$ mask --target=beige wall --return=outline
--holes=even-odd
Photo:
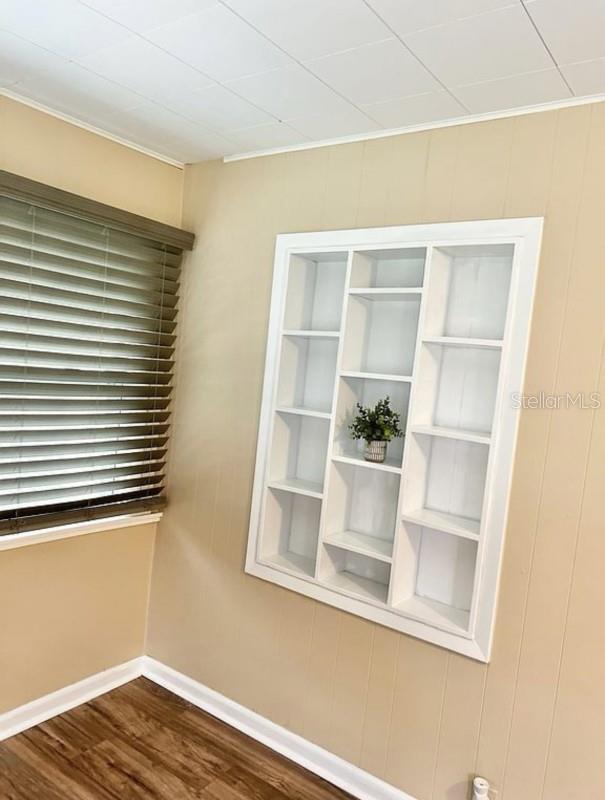
[[[183,178],[183,170],[120,144],[0,95],[0,168],[135,213],[180,227]]]
[[[150,524],[103,532],[0,552],[0,713],[143,654],[155,525]]]
[[[156,525],[152,524],[0,552],[0,713],[143,653],[151,562]],[[179,224],[183,171],[0,96],[0,168],[171,224]]]
[[[200,235],[185,281],[174,438],[171,459],[171,505],[162,523],[155,559],[148,651],[154,656],[423,800],[464,800],[472,773],[484,774],[500,789],[499,800],[570,800],[605,796],[605,639],[601,617],[605,604],[605,509],[603,501],[605,414],[579,410],[529,411],[522,416],[493,658],[489,667],[368,622],[243,574],[275,236],[279,232],[544,214],[546,221],[526,390],[552,392],[605,390],[603,367],[605,275],[603,251],[605,164],[605,104],[231,163],[209,163],[187,168],[183,224]]]

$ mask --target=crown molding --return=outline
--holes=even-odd
[[[404,134],[427,131],[527,115],[598,103],[605,101],[605,93],[595,95],[516,108],[503,111],[477,114],[471,114],[449,119],[440,120],[433,122],[328,139],[315,142],[307,142],[295,145],[248,152],[226,156],[222,159],[224,163],[293,152],[302,151],[343,144],[355,143],[397,136]]]
[[[53,109],[43,104],[21,95],[7,88],[0,88],[0,96],[3,96],[77,127],[155,159],[182,170],[185,166],[183,162],[142,146],[132,141],[119,136],[67,114]]]

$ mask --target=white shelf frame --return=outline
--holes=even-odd
[[[513,393],[522,391],[543,221],[541,217],[279,235],[277,239],[272,301],[246,564],[246,572],[386,626],[487,663],[490,656],[519,415],[509,399]],[[421,299],[413,373],[417,373],[422,348],[428,346],[494,349],[501,351],[496,402],[491,434],[414,422],[414,406],[417,375],[398,375],[343,371],[342,364],[349,297],[401,299],[405,295]],[[425,319],[433,253],[445,247],[514,244],[506,325],[502,339],[473,338],[426,335]],[[402,468],[359,461],[334,451],[337,397],[342,378],[407,382],[411,384],[408,418]],[[486,477],[480,521],[409,505],[414,482],[420,478],[410,468],[410,437],[424,437],[457,441],[468,447],[485,447],[488,451]],[[433,599],[412,595],[402,601],[395,587],[401,571],[404,525],[475,543],[477,554],[470,612],[450,608]],[[386,544],[365,542],[363,535],[348,531],[326,532],[326,514],[330,500],[330,475],[336,464],[346,464],[348,469],[375,470],[377,474],[400,476],[395,532],[391,555]],[[340,255],[347,254],[339,331],[284,329],[284,318],[289,264],[292,256]],[[277,391],[282,338],[295,336],[336,340],[338,345],[331,410],[322,413],[277,404]],[[314,575],[299,573],[287,558],[262,556],[262,538],[265,500],[271,488],[302,494],[321,504]],[[286,480],[269,480],[270,447],[276,413],[322,418],[330,426],[322,491]],[[426,255],[423,285],[411,288],[350,286],[354,253],[407,249],[425,249]],[[322,580],[321,565],[325,546],[369,558],[391,570],[385,593],[365,586],[363,578]]]

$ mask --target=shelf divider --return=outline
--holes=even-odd
[[[340,377],[347,378],[369,379],[386,381],[405,382],[411,383],[413,380],[413,376],[408,376],[389,374],[355,371],[340,371]]]
[[[348,530],[325,536],[324,543],[373,558],[388,563],[392,563],[392,555],[393,541],[382,539],[354,531]]]
[[[280,553],[259,559],[263,563],[281,570],[289,572],[296,575],[302,575],[313,578],[316,563],[310,558],[289,551],[284,553]]]
[[[374,469],[400,474],[403,469],[393,461],[389,461],[388,457],[383,463],[366,461],[362,456],[361,452],[358,456],[349,455],[343,454],[331,456],[334,462],[349,464],[358,467]]]
[[[490,445],[491,437],[489,434],[469,430],[430,425],[412,425],[410,428],[411,433],[452,439],[480,444]]]
[[[296,478],[284,478],[280,480],[273,480],[268,482],[268,488],[276,489],[290,492],[318,499],[323,499],[323,488],[321,484]]]
[[[356,297],[360,297],[372,301],[391,301],[414,299],[422,295],[422,288],[380,288],[369,287],[367,288],[353,288],[349,289],[349,295]]]
[[[474,540],[479,540],[480,530],[480,522],[467,518],[428,509],[419,509],[412,511],[404,511],[401,516],[403,521],[444,533]]]
[[[496,349],[501,349],[503,345],[503,341],[498,339],[488,339],[441,336],[429,336],[422,339],[424,344],[429,344],[446,346],[465,347]]]
[[[282,331],[282,335],[289,337],[312,338],[327,338],[334,339],[340,337],[340,331],[331,331],[307,329],[303,330],[286,329]]]
[[[275,409],[276,413],[289,414],[312,417],[320,419],[330,419],[331,416],[329,412],[324,412],[302,407],[277,406]]]

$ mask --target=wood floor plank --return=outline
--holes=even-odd
[[[32,769],[20,759],[3,746],[0,750],[0,797],[4,800],[31,800],[35,798],[44,798],[44,800],[65,800],[65,794],[55,789],[49,782],[44,775]]]
[[[101,785],[104,781],[112,793],[121,800],[163,800],[168,797],[177,800],[201,800],[203,790],[209,781],[200,779],[196,785],[187,785],[174,774],[148,757],[135,742],[132,747],[126,740],[115,739],[114,741],[103,743],[78,757],[78,768]]]
[[[225,724],[145,679],[141,678],[0,744],[0,800],[352,800],[350,796]]]
[[[42,774],[50,785],[55,788],[58,793],[68,796],[71,800],[114,800],[114,796],[107,792],[104,787],[91,780],[77,769],[77,757],[66,755],[58,751],[49,738],[36,731],[14,737],[7,742],[6,749],[16,756],[36,774]]]

